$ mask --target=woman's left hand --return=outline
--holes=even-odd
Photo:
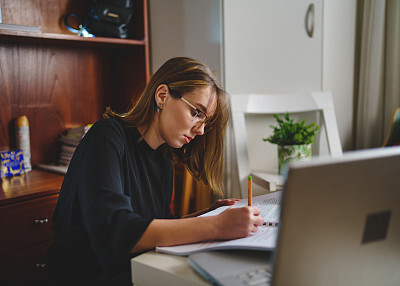
[[[219,207],[224,206],[231,206],[235,204],[239,199],[219,199],[214,203],[207,209],[201,210],[191,214],[181,216],[184,218],[195,217],[203,214],[216,209]]]
[[[237,200],[238,201],[240,200],[238,199],[218,199],[214,204],[210,206],[209,211],[211,211],[218,208],[222,206],[230,206],[235,204]]]

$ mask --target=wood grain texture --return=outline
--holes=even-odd
[[[64,24],[64,19],[67,14],[72,13],[77,14],[83,18],[86,14],[87,8],[84,1],[78,0],[2,0],[2,19],[3,23],[35,26],[40,26],[42,33],[64,34],[75,35],[66,28]],[[130,32],[128,37],[131,39],[143,40],[147,39],[147,1],[139,0],[134,0],[134,15],[130,24]]]
[[[21,202],[26,200],[59,193],[62,183],[64,176],[56,174],[38,170],[34,170],[31,172],[23,175],[5,178],[1,179],[0,190],[0,207],[11,204]]]
[[[52,218],[58,197],[58,195],[53,195],[10,205],[0,207],[0,226],[4,233],[0,237],[0,255],[47,240],[51,239],[53,235],[51,228]],[[40,220],[44,223],[36,223],[35,220]]]
[[[2,72],[0,86],[3,91],[1,95],[2,106],[8,106],[7,114],[2,115],[2,121],[6,127],[6,121],[24,114],[27,115],[30,125],[32,164],[56,162],[59,145],[57,139],[68,125],[74,125],[92,123],[100,118],[107,102],[106,94],[109,92],[104,88],[109,73],[102,68],[107,65],[107,59],[101,50],[67,48],[31,45],[4,45],[2,51],[2,70],[11,72]],[[10,141],[2,139],[1,146],[7,146]],[[2,129],[3,138],[7,138],[7,130]]]
[[[41,26],[41,31],[44,33],[49,33],[72,34],[64,27],[63,20],[65,15],[72,12],[83,15],[86,8],[81,4],[85,1],[57,0],[2,0],[2,17],[3,23],[24,25],[37,26]]]
[[[6,0],[2,2],[3,21],[16,24],[33,25],[41,25],[43,32],[56,34],[40,34],[21,32],[1,31],[0,39],[0,149],[15,148],[15,135],[13,131],[13,120],[20,115],[26,115],[30,123],[31,151],[32,165],[57,162],[60,149],[59,136],[70,126],[93,123],[101,118],[106,107],[111,106],[115,111],[124,112],[132,101],[132,97],[138,96],[144,88],[149,78],[148,40],[143,38],[147,36],[147,31],[143,30],[147,25],[146,1],[135,1],[136,15],[133,22],[136,28],[134,33],[141,41],[103,38],[87,39],[70,35],[66,35],[55,18],[78,8],[80,1],[60,1],[50,0],[42,1],[28,0],[12,1]]]

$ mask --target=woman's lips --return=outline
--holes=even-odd
[[[184,136],[185,140],[185,141],[187,144],[191,142],[190,141],[193,139],[192,137]]]

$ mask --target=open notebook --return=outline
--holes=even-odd
[[[249,237],[225,241],[210,241],[198,243],[167,247],[157,247],[155,251],[178,255],[188,255],[197,252],[220,249],[242,249],[265,250],[270,250],[275,248],[278,231],[277,227],[273,227],[279,224],[279,218],[281,203],[282,192],[280,191],[273,193],[259,196],[252,198],[252,205],[259,207],[261,210],[260,216],[262,216],[266,225],[258,227],[258,232],[252,233]],[[217,215],[231,206],[224,206],[200,216],[206,216]],[[241,207],[249,205],[247,199],[244,199],[236,202],[235,207]]]

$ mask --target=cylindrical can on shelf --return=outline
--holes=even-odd
[[[24,166],[25,172],[27,172],[31,171],[32,167],[31,166],[31,155],[30,142],[29,123],[28,119],[26,115],[25,115],[18,117],[15,124],[16,128],[16,142],[17,148],[22,150],[23,151],[24,161]]]

